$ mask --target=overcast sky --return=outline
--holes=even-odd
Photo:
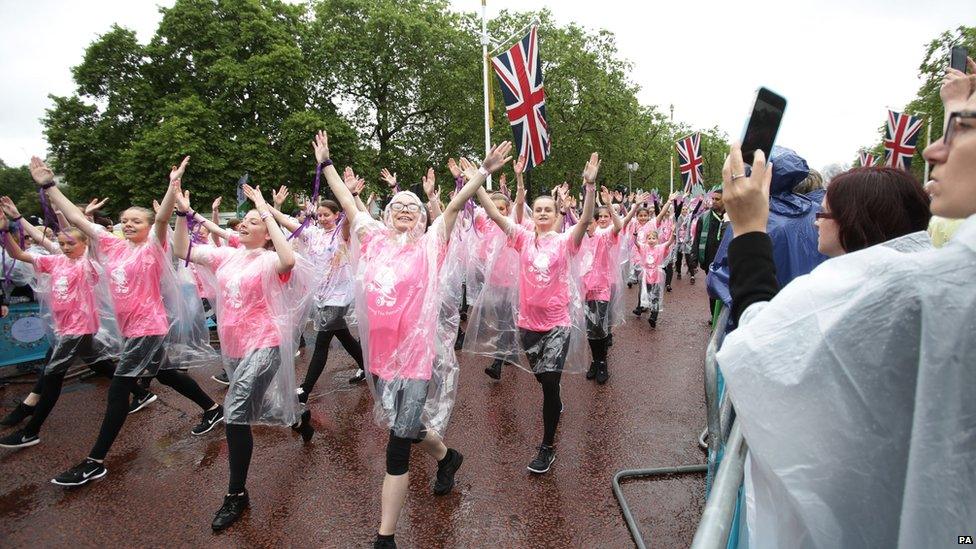
[[[574,22],[593,29],[604,28],[616,34],[620,55],[634,63],[632,78],[641,88],[639,99],[646,104],[675,107],[675,119],[703,128],[717,125],[734,138],[740,135],[755,89],[762,84],[785,96],[789,102],[777,143],[796,149],[816,168],[832,162],[850,162],[860,147],[874,144],[887,107],[900,108],[912,98],[920,85],[917,74],[926,42],[941,32],[972,21],[976,11],[973,0],[821,0],[817,2],[740,1],[715,0],[668,2],[549,0],[488,0],[489,18],[501,9],[532,10],[549,7],[559,23]],[[143,43],[150,39],[160,19],[157,5],[171,6],[174,1],[98,0],[75,2],[49,0],[0,0],[0,158],[9,165],[24,165],[30,156],[46,149],[39,120],[50,105],[48,94],[69,95],[74,89],[69,68],[80,63],[86,46],[115,23],[135,30]],[[451,0],[454,9],[480,10],[480,0]],[[540,36],[540,52],[545,56],[545,36]]]

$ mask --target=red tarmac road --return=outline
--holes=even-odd
[[[354,362],[336,347],[310,401],[316,433],[307,447],[289,428],[255,427],[255,450],[248,481],[252,507],[238,524],[216,536],[209,524],[227,485],[226,445],[221,429],[197,438],[188,433],[200,418],[193,404],[156,382],[152,386],[161,399],[129,418],[106,461],[109,475],[91,485],[66,491],[48,480],[82,459],[94,441],[104,409],[107,381],[70,382],[41,432],[41,444],[18,451],[0,450],[0,547],[370,547],[378,524],[387,434],[372,422],[370,398],[365,385],[348,385]],[[541,389],[528,373],[507,366],[499,383],[482,373],[487,361],[463,355],[459,394],[446,439],[466,456],[453,493],[440,498],[431,494],[435,464],[417,449],[411,459],[411,492],[396,535],[400,547],[629,547],[633,545],[609,481],[617,470],[705,462],[696,440],[705,423],[701,362],[708,332],[703,276],[695,287],[686,279],[675,282],[655,331],[629,313],[635,304],[636,288],[628,293],[628,323],[617,329],[610,355],[610,381],[602,387],[577,375],[563,377],[564,411],[557,436],[557,459],[549,474],[537,477],[525,471],[541,438]],[[651,481],[639,480],[625,484],[625,492],[650,547],[688,547],[703,509],[704,476],[684,476]],[[0,405],[5,413],[30,389],[26,384],[0,388]],[[215,398],[223,395],[223,389],[203,371],[192,373]]]

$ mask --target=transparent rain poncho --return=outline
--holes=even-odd
[[[224,369],[230,381],[224,403],[225,422],[233,424],[253,424],[290,425],[297,422],[299,406],[296,390],[294,358],[301,330],[304,326],[313,297],[315,271],[313,265],[298,253],[292,270],[284,274],[278,274],[279,255],[272,249],[260,248],[251,249],[201,245],[192,247],[191,257],[201,275],[211,280],[217,292],[214,301]]]
[[[384,211],[383,222],[375,220],[366,213],[360,211],[353,221],[351,246],[355,281],[356,314],[368,372],[367,380],[374,396],[375,419],[380,426],[389,429],[399,438],[422,439],[426,430],[443,436],[454,404],[459,370],[454,348],[458,327],[464,265],[459,256],[462,247],[455,238],[449,238],[441,216],[426,230],[426,212],[417,196],[406,190],[395,195]],[[393,213],[390,205],[398,201],[414,203],[420,207],[414,228],[408,232],[400,232],[393,228]]]
[[[122,340],[114,315],[106,277],[100,266],[86,254],[76,259],[71,259],[62,254],[32,255],[35,275],[34,292],[39,303],[42,316],[49,325],[48,333],[51,350],[44,374],[60,373],[66,371],[76,359],[91,364],[104,360],[118,361]]]
[[[718,357],[749,451],[744,494],[751,547],[897,547],[908,548],[949,545],[976,525],[976,406],[973,390],[976,385],[976,216],[969,217],[945,249],[932,249],[925,233],[916,233],[829,260],[788,284],[770,302],[753,304],[742,316],[738,329],[727,336]]]
[[[507,250],[498,253],[495,262],[500,273],[506,268],[504,261],[517,260],[518,285],[487,284],[472,316],[479,318],[480,331],[475,337],[478,353],[507,360],[532,373],[560,371],[574,373],[582,372],[587,366],[587,329],[577,256],[579,250],[573,245],[570,231],[562,233],[550,232],[538,238],[533,230],[508,220],[507,227],[506,248],[515,251],[515,256]],[[483,318],[487,315],[498,320],[492,326]],[[513,325],[507,324],[508,318],[517,319]],[[513,309],[508,313],[502,309],[507,306]]]
[[[203,308],[192,279],[186,274],[178,275],[172,259],[157,239],[155,231],[151,230],[147,242],[136,244],[107,232],[100,225],[92,224],[97,234],[88,245],[95,249],[108,281],[114,314],[124,341],[116,375],[127,377],[152,377],[161,369],[200,367],[216,363],[218,356],[209,343],[209,333],[203,321]]]
[[[352,274],[348,243],[344,238],[342,225],[349,222],[343,218],[334,228],[328,230],[316,225],[309,225],[304,228],[299,237],[300,242],[299,251],[314,267],[316,282],[313,292],[313,300],[310,313],[313,328],[317,331],[339,330],[347,327],[347,318],[354,318],[350,310],[354,298]]]
[[[517,317],[519,273],[519,254],[507,244],[508,238],[501,228],[489,219],[482,209],[477,209],[474,224],[478,240],[472,245],[475,250],[473,268],[482,270],[482,289],[475,297],[467,323],[463,351],[515,364],[520,360],[516,322]]]

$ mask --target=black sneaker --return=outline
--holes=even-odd
[[[146,406],[157,400],[158,396],[151,392],[147,392],[142,398],[134,397],[130,405],[129,409],[128,414],[132,414],[138,412]]]
[[[19,430],[0,438],[0,447],[7,448],[23,448],[35,445],[39,443],[39,439],[38,435],[26,435],[23,430]]]
[[[598,367],[597,362],[593,361],[590,365],[589,369],[587,371],[585,376],[587,380],[592,380],[597,374]]]
[[[633,283],[631,282],[627,282],[627,286],[629,290],[630,289],[633,287]]]
[[[463,461],[463,455],[456,450],[449,448],[447,456],[444,457],[446,461],[443,466],[439,464],[437,469],[436,478],[433,489],[434,495],[446,495],[451,491],[455,484],[455,475]]]
[[[394,539],[381,539],[378,537],[374,542],[373,549],[398,549]]]
[[[218,509],[212,522],[212,531],[218,532],[223,530],[230,526],[240,518],[245,510],[249,507],[249,499],[246,489],[243,494],[225,495],[222,506]]]
[[[692,275],[690,277],[690,284],[694,285],[696,281],[695,277],[696,276]]]
[[[309,394],[304,388],[300,387],[297,390],[297,394],[300,404],[306,405],[309,397]]]
[[[291,426],[292,429],[300,434],[304,443],[308,443],[311,439],[314,433],[314,429],[310,420],[311,415],[310,410],[306,410],[301,414],[299,422]]]
[[[93,480],[104,477],[107,473],[107,470],[103,464],[89,458],[85,458],[82,462],[54,478],[50,481],[56,485],[67,486],[81,486]]]
[[[597,369],[596,378],[596,382],[601,385],[606,383],[609,378],[608,367],[608,363],[604,361],[597,364]]]
[[[459,332],[457,336],[456,341],[454,347],[455,351],[459,351],[462,350],[465,334],[464,332]]]
[[[224,418],[224,411],[222,406],[218,405],[216,409],[204,412],[201,422],[191,430],[191,434],[197,436],[203,435],[216,427]]]
[[[0,425],[7,426],[15,426],[28,417],[33,415],[35,408],[34,406],[29,406],[21,402],[9,413],[4,418],[0,419]]]
[[[676,275],[677,279],[680,280],[682,279],[681,273],[679,272],[677,272]]]
[[[672,292],[672,288],[671,285],[667,285],[666,287],[666,291],[668,292]]]
[[[649,318],[648,321],[650,327],[652,328],[656,328],[656,319],[654,318]]]
[[[360,368],[348,381],[350,384],[354,384],[362,382],[366,380],[366,374],[364,369]]]
[[[553,446],[541,445],[537,457],[528,465],[527,469],[532,473],[541,474],[548,472],[552,464],[555,460],[555,451]]]
[[[211,379],[223,385],[228,386],[230,383],[227,373],[223,369],[218,374],[211,376]]]
[[[496,359],[490,366],[484,369],[485,374],[492,378],[496,380],[500,380],[502,367],[502,361]]]
[[[643,307],[638,306],[632,311],[634,315],[640,317],[644,311]]]

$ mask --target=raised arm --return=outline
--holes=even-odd
[[[56,208],[62,211],[70,223],[81,230],[92,239],[97,237],[96,230],[87,220],[83,212],[70,200],[62,193],[55,183],[53,173],[47,165],[37,156],[31,158],[30,167],[30,172],[37,186],[41,188]]]
[[[176,194],[181,192],[180,181],[190,159],[187,155],[182,161],[179,166],[172,166],[169,178],[169,185],[160,205],[159,209],[155,217],[154,229],[158,242],[165,248],[167,240],[168,225],[173,213],[176,198]]]
[[[14,202],[7,195],[0,198],[0,208],[7,217],[10,222],[17,222],[27,235],[31,237],[36,242],[43,246],[47,251],[53,254],[60,254],[61,250],[57,243],[47,239],[44,232],[36,227],[21,215]]]
[[[658,214],[656,217],[655,222],[656,226],[660,225],[661,221],[667,214],[670,206],[677,195],[677,192],[673,192],[668,198],[664,205],[662,205]]]
[[[187,219],[188,212],[191,210],[189,200],[189,192],[184,192],[178,188],[174,193],[174,201],[177,213],[177,219],[173,239],[173,248],[172,252],[174,256],[180,259],[186,259],[189,251],[189,233]]]
[[[644,202],[649,196],[647,193],[640,193],[631,205],[627,215],[621,220],[616,212],[611,209],[611,214],[614,224],[614,234],[618,233],[626,227],[627,227],[633,218],[638,208],[640,203]]]
[[[330,188],[346,216],[351,222],[356,216],[359,211],[357,203],[352,192],[346,185],[331,162],[324,167],[322,172]],[[317,161],[320,165],[330,160],[330,152],[328,146],[328,138],[326,132],[320,130],[317,134],[313,143],[313,147]]]
[[[500,228],[504,231],[508,230],[510,222],[509,218],[501,213],[497,208],[487,192],[482,186],[477,189],[477,197],[487,216]]]
[[[213,200],[211,211],[211,223],[219,228],[220,221],[219,208],[223,197],[219,196]],[[207,226],[211,231],[211,240],[215,246],[220,246],[222,236],[212,229],[210,225]],[[225,231],[221,227],[221,231],[229,235],[229,231]]]
[[[441,208],[436,186],[436,180],[434,171],[432,167],[429,167],[428,171],[422,179],[422,187],[428,199],[428,208],[429,208],[432,221],[442,214]]]
[[[466,201],[472,198],[490,174],[498,170],[511,159],[508,155],[512,147],[511,141],[505,141],[493,147],[483,161],[481,167],[475,168],[467,159],[462,159],[462,166],[467,181],[453,197],[444,210],[443,215],[446,234],[450,235],[458,214],[463,208]]]
[[[265,224],[274,246],[276,252],[278,256],[278,264],[277,271],[282,274],[291,271],[295,264],[295,252],[270,211],[270,207],[265,201],[261,193],[259,186],[253,188],[246,184],[243,187],[244,195],[252,201]]]
[[[526,191],[524,185],[524,179],[523,174],[526,161],[526,155],[522,154],[513,164],[513,168],[516,180],[516,188],[515,199],[513,205],[515,212],[515,218],[517,223],[521,223],[524,217],[526,200]]]
[[[594,152],[591,156],[584,169],[583,174],[584,190],[585,188],[583,211],[578,223],[571,228],[575,248],[580,245],[586,233],[587,226],[593,218],[594,210],[595,181],[599,171],[600,161],[598,153]]]

